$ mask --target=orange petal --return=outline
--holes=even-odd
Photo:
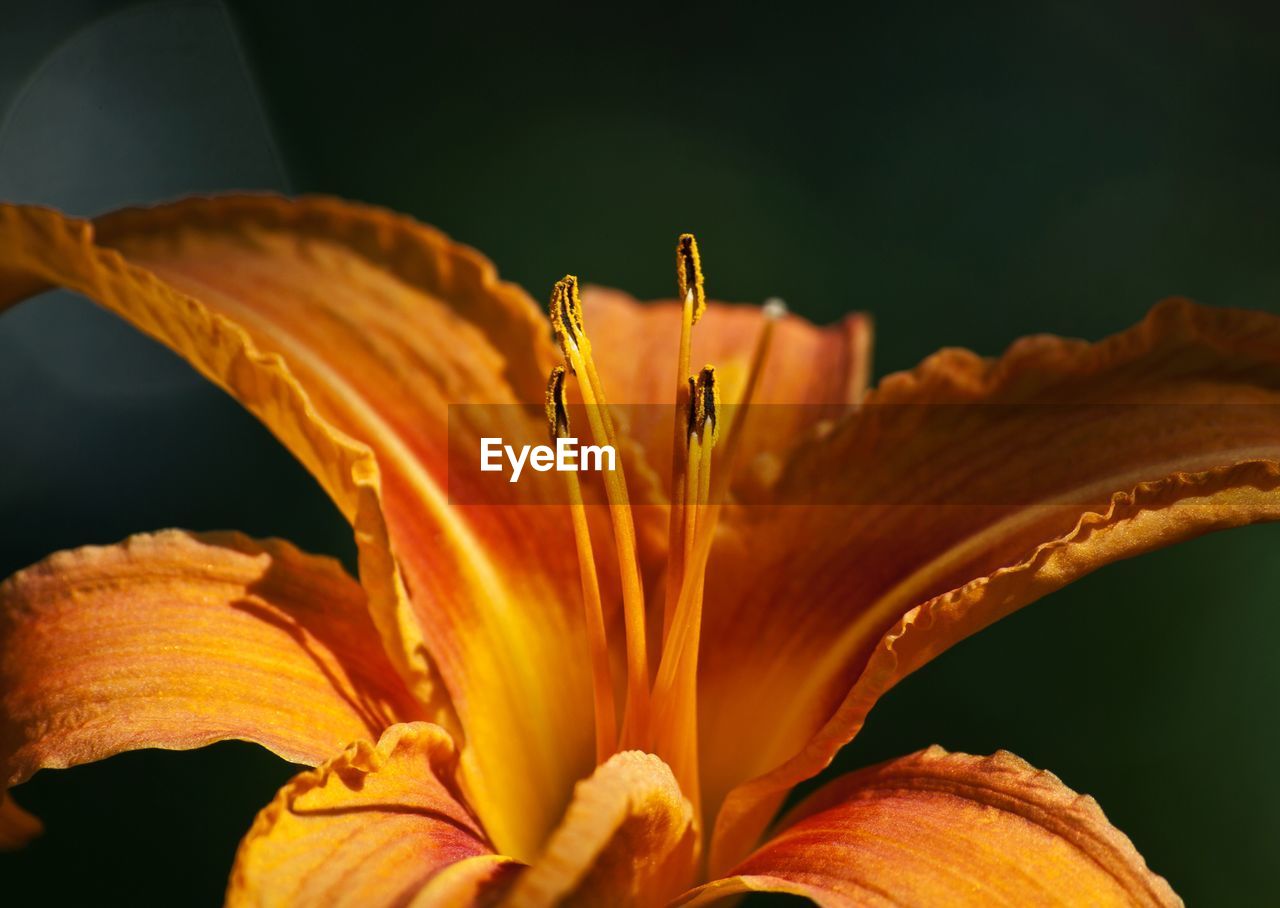
[[[426,227],[386,212],[327,199],[288,200],[266,196],[201,199],[107,215],[90,225],[43,209],[0,205],[0,306],[54,283],[84,293],[168,345],[257,415],[308,468],[355,526],[362,583],[391,658],[435,720],[465,735],[463,782],[493,836],[510,854],[532,854],[561,811],[574,781],[594,765],[591,684],[585,652],[571,522],[560,506],[510,508],[449,504],[447,457],[451,443],[478,457],[474,411],[455,409],[455,431],[448,433],[449,403],[537,402],[530,412],[539,441],[546,435],[540,404],[554,350],[538,307],[515,286],[501,282],[485,258]]]
[[[463,803],[454,785],[457,757],[451,740],[443,729],[421,722],[390,727],[375,746],[363,741],[351,745],[338,756],[290,781],[258,816],[239,848],[226,896],[228,906],[377,906],[406,904],[455,864],[494,853],[483,831]],[[501,882],[503,859],[487,857],[481,875],[469,863],[462,868],[472,895],[479,895],[484,881]],[[451,895],[458,895],[463,880],[448,883]]]
[[[481,854],[460,860],[438,871],[408,904],[412,908],[488,908],[499,905],[503,896],[525,865],[506,857],[495,854]]]
[[[39,820],[25,811],[14,802],[7,792],[0,791],[0,851],[13,850],[21,847],[42,833],[42,825]]]
[[[630,751],[617,754],[599,766],[592,776],[578,784],[565,817],[549,839],[541,856],[519,876],[503,905],[509,908],[566,905],[622,905],[639,907],[664,904],[688,884],[693,872],[696,844],[693,811],[666,764],[651,754]]]
[[[995,363],[958,351],[943,351],[911,374],[889,377],[829,439],[800,452],[775,490],[781,501],[829,501],[825,506],[744,508],[739,511],[739,539],[722,546],[711,566],[704,634],[721,645],[704,651],[701,696],[703,771],[712,804],[730,790],[717,821],[712,869],[721,869],[750,850],[786,789],[821,770],[858,729],[872,703],[900,678],[985,625],[1102,565],[1210,531],[1280,517],[1280,319],[1260,313],[1212,310],[1176,300],[1158,307],[1136,328],[1098,344],[1041,337],[1021,341]],[[773,728],[749,720],[763,711],[782,717]],[[747,727],[749,740],[730,732]]]
[[[363,592],[332,560],[305,555],[283,542],[256,542],[237,534],[192,535],[170,531],[133,538],[117,546],[87,548],[56,554],[0,583],[0,783],[14,786],[41,768],[65,768],[139,748],[190,749],[228,738],[255,741],[290,761],[315,764],[353,739],[365,737],[420,710],[389,663],[367,613]]]
[[[814,794],[782,822],[783,830],[724,878],[698,889],[682,905],[702,905],[729,895],[753,891],[785,892],[809,897],[822,906],[965,906],[1008,905],[1173,906],[1182,904],[1164,879],[1152,873],[1126,836],[1111,826],[1093,798],[1074,793],[1053,776],[1004,751],[984,758],[946,752],[936,747],[837,779]]]

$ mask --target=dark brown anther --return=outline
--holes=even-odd
[[[558,438],[569,437],[569,422],[565,384],[567,371],[564,366],[558,365],[551,370],[546,390],[545,409],[550,435],[553,445]]]
[[[677,278],[680,300],[684,301],[692,290],[693,296],[693,308],[692,321],[696,324],[706,307],[704,283],[697,242],[692,233],[680,234],[677,246]]]

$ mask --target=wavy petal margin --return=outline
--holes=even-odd
[[[560,905],[624,905],[636,908],[664,905],[692,880],[697,844],[692,806],[682,794],[669,767],[654,755],[630,751],[617,754],[601,765],[592,776],[578,784],[566,815],[549,839],[541,856],[519,876],[504,903],[504,908],[548,908]]]
[[[1094,799],[1071,792],[1059,779],[1004,751],[986,758],[950,753],[936,747],[840,778],[819,790],[782,821],[780,832],[722,880],[700,887],[681,905],[703,905],[725,896],[754,891],[783,892],[806,896],[826,908],[874,906],[983,906],[995,904],[1025,906],[1179,906],[1183,904],[1163,878],[1152,873],[1126,836],[1111,826]]]
[[[15,786],[42,768],[66,768],[139,748],[190,749],[227,739],[253,740],[290,761],[316,764],[353,739],[375,735],[391,723],[420,716],[421,710],[389,662],[367,612],[363,591],[334,561],[303,554],[279,541],[256,542],[238,534],[191,534],[169,531],[134,537],[117,546],[85,548],[56,554],[0,583],[0,782]]]
[[[359,741],[328,762],[291,780],[260,814],[240,846],[227,891],[227,906],[355,906],[371,908],[409,904],[439,874],[462,871],[466,879],[454,879],[437,886],[438,894],[478,899],[485,886],[503,882],[499,869],[508,862],[496,857],[478,822],[464,804],[454,782],[458,756],[447,733],[435,725],[417,723],[392,726],[375,745]],[[475,873],[468,860],[483,859],[483,873]]]
[[[516,508],[450,504],[447,480],[450,445],[478,449],[479,425],[450,425],[450,403],[506,404],[540,400],[555,352],[536,305],[517,287],[500,281],[488,260],[425,226],[388,212],[331,199],[232,196],[115,212],[89,223],[31,206],[0,206],[0,308],[55,284],[83,293],[174,350],[263,421],[311,472],[354,527],[362,582],[390,657],[433,718],[463,742],[463,785],[493,838],[517,856],[533,853],[566,804],[574,780],[591,771],[594,751],[589,672],[578,655],[584,647],[571,522],[558,506]],[[529,411],[541,426],[541,407]]]
[[[711,850],[713,871],[722,871],[750,851],[789,787],[821,771],[858,730],[872,705],[892,684],[966,636],[1100,566],[1215,530],[1280,518],[1280,318],[1261,313],[1209,309],[1176,299],[1159,306],[1137,327],[1095,345],[1040,336],[1017,342],[1001,360],[986,361],[964,351],[943,351],[911,374],[889,377],[829,439],[801,453],[778,488],[780,495],[807,493],[834,503],[818,506],[741,509],[742,548],[723,547],[712,563],[704,634],[720,642],[705,654],[701,683],[703,768],[711,805],[723,799]],[[780,717],[772,728],[743,724],[762,710]],[[732,738],[731,727],[752,727],[752,741]],[[731,777],[755,763],[755,777]]]

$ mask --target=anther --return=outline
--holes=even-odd
[[[712,440],[716,437],[718,416],[718,388],[715,378],[715,367],[707,364],[701,371],[697,383],[698,406],[700,422],[699,431],[704,438],[706,425],[710,424]]]
[[[566,344],[571,343],[576,346],[581,344],[584,332],[577,278],[572,275],[567,275],[562,279],[556,282],[553,288],[550,301],[550,318],[553,330],[568,358],[569,354]]]
[[[567,406],[565,385],[566,371],[565,366],[557,365],[551,370],[546,391],[545,408],[551,439],[554,444],[557,439],[569,437],[569,420]]]
[[[688,379],[690,400],[689,409],[688,432],[689,436],[697,435],[704,443],[709,440],[713,442],[717,436],[718,420],[718,387],[715,377],[715,367],[707,364],[700,372],[696,380],[692,376]],[[709,437],[706,430],[709,424],[711,432]]]
[[[687,429],[687,436],[693,436],[699,432],[701,423],[699,405],[698,382],[692,375],[687,378],[688,386]]]
[[[677,276],[680,299],[685,300],[691,291],[693,295],[693,307],[692,322],[697,323],[706,308],[706,298],[697,242],[693,234],[685,233],[680,235],[677,246]]]

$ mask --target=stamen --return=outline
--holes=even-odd
[[[626,638],[628,695],[619,745],[626,749],[648,749],[648,740],[650,697],[644,597],[638,562],[636,535],[622,464],[619,460],[616,471],[604,471],[602,475],[612,519],[622,592]],[[591,346],[585,331],[576,277],[569,275],[555,285],[551,299],[552,324],[566,358],[578,378],[593,436],[597,443],[606,443],[619,450],[614,424],[603,391],[603,386],[591,355]]]
[[[704,583],[705,560],[700,566],[694,544],[703,538],[707,507],[710,501],[712,452],[718,436],[719,402],[714,368],[706,365],[692,385],[687,438],[688,451],[685,484],[684,574],[669,633],[665,642],[654,690],[654,749],[671,767],[684,793],[698,810],[700,798],[697,758],[696,678]]]
[[[687,423],[689,409],[692,405],[692,380],[689,376],[692,327],[698,321],[706,307],[705,290],[697,242],[692,234],[684,233],[678,239],[676,253],[676,277],[682,304],[681,333],[675,380],[675,411],[673,435],[671,506],[669,518],[668,561],[663,633],[665,639],[673,617],[682,580],[687,516],[684,512],[687,459]]]
[[[703,506],[707,503],[709,494],[710,451],[716,441],[717,397],[714,367],[709,365],[704,367],[697,379],[689,378],[690,399],[685,486],[685,498],[684,559],[690,558]],[[712,435],[708,439],[708,425]]]
[[[704,453],[700,458],[697,498],[699,512],[710,500],[710,481],[711,451],[715,447],[718,437],[718,394],[713,365],[706,365],[699,376],[699,416],[701,423],[699,427],[699,434]]]
[[[607,640],[597,573],[584,504],[576,472],[564,470],[581,576],[585,625],[592,672],[597,764],[603,763],[615,752],[617,741],[617,721]],[[546,394],[546,413],[553,446],[558,438],[570,437],[565,388],[566,370],[564,366],[555,366],[550,374]]]
[[[706,569],[716,529],[741,444],[741,422],[758,388],[771,344],[775,323],[786,310],[770,305],[754,350],[743,398],[732,424],[723,426],[728,436],[713,486],[711,472],[712,452],[720,434],[722,418],[718,385],[713,367],[704,367],[695,385],[689,414],[688,473],[697,475],[696,486],[686,479],[686,511],[693,513],[693,521],[686,521],[686,538],[682,553],[683,573],[674,613],[664,645],[653,692],[655,752],[670,764],[683,790],[697,808],[700,798],[697,757],[697,666]]]
[[[682,517],[680,563],[682,569],[689,555],[696,533],[698,511],[696,507],[702,452],[702,446],[700,437],[701,427],[705,421],[703,400],[697,380],[691,376],[687,380],[689,399],[683,463],[685,468],[681,484],[681,513]],[[679,587],[673,601],[672,618],[674,622],[675,605],[679,602]]]
[[[741,419],[759,387],[776,323],[787,311],[781,300],[770,300],[764,307],[765,319],[752,358],[741,405],[736,415],[722,411],[719,384],[713,366],[703,367],[696,379],[688,376],[692,329],[707,305],[698,250],[693,235],[683,234],[677,244],[677,280],[683,300],[674,416],[672,496],[669,531],[669,562],[661,657],[652,691],[648,683],[643,590],[639,573],[635,531],[623,470],[603,473],[619,563],[626,631],[627,699],[620,734],[617,728],[599,587],[581,492],[574,474],[567,473],[582,579],[595,694],[598,759],[602,760],[619,748],[649,749],[667,761],[696,810],[700,805],[697,735],[697,666],[706,569],[719,518],[743,436]],[[577,279],[569,275],[555,285],[551,301],[551,321],[569,370],[577,375],[594,437],[617,448],[616,432],[585,329]],[[553,438],[566,437],[570,427],[564,398],[565,366],[552,371],[547,392],[547,420]],[[713,452],[722,433],[726,436],[722,462],[712,477]]]

